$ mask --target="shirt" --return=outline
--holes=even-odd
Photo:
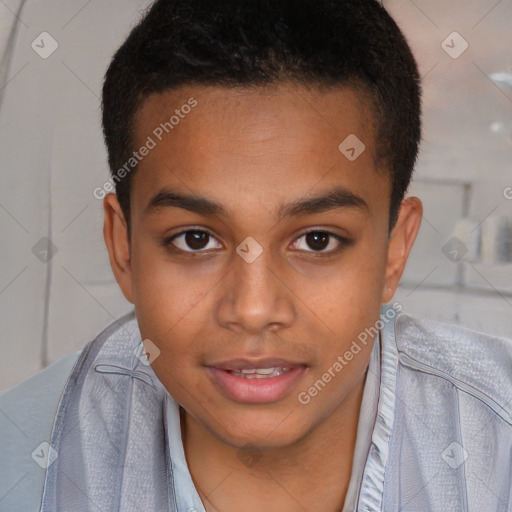
[[[377,336],[370,357],[360,410],[351,476],[342,512],[351,512],[355,510],[365,461],[367,459],[376,412],[380,379],[380,345],[379,336]],[[168,400],[167,405],[168,431],[170,451],[170,457],[172,465],[177,506],[178,511],[197,512],[205,512],[199,496],[193,482],[186,463],[181,436],[179,405],[173,400]]]
[[[380,339],[376,340],[370,358],[359,419],[352,472],[343,512],[447,511],[504,512],[512,508],[512,341],[448,324],[403,315],[389,315],[389,306],[381,311]],[[134,313],[112,324],[80,352],[74,354],[0,396],[0,511],[87,511],[92,510],[200,512],[204,510],[187,467],[181,440],[179,407],[164,388],[140,353],[141,341]]]

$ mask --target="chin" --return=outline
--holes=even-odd
[[[226,444],[237,449],[252,447],[262,450],[283,448],[293,445],[305,437],[312,428],[308,428],[300,422],[294,413],[284,409],[277,412],[264,414],[260,411],[255,411],[255,414],[227,414],[224,416],[230,419],[229,423],[222,422],[223,429],[218,429],[219,423],[213,425],[214,429],[208,428],[212,433]]]

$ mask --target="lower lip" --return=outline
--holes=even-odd
[[[268,378],[256,379],[247,379],[233,375],[228,371],[210,367],[208,369],[215,382],[228,397],[237,402],[250,403],[264,403],[277,401],[289,392],[306,370],[305,365],[293,368],[289,371],[279,376]]]

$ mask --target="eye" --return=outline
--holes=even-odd
[[[314,252],[327,252],[325,253],[335,252],[341,249],[344,245],[348,245],[349,241],[343,237],[327,231],[315,230],[317,231],[310,231],[298,237],[293,244],[293,248],[301,251]]]
[[[185,252],[201,252],[208,250],[222,248],[222,245],[208,232],[203,230],[195,229],[193,230],[189,230],[183,231],[169,238],[165,241],[165,245],[171,244],[178,249]]]

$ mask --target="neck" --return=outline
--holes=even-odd
[[[186,413],[182,413],[182,435],[189,471],[207,512],[260,511],[264,503],[266,512],[295,512],[299,510],[321,510],[325,512],[338,512],[342,510],[351,475],[360,409],[366,376],[365,372],[337,409],[321,424],[298,441],[283,448],[243,450],[224,443]]]

